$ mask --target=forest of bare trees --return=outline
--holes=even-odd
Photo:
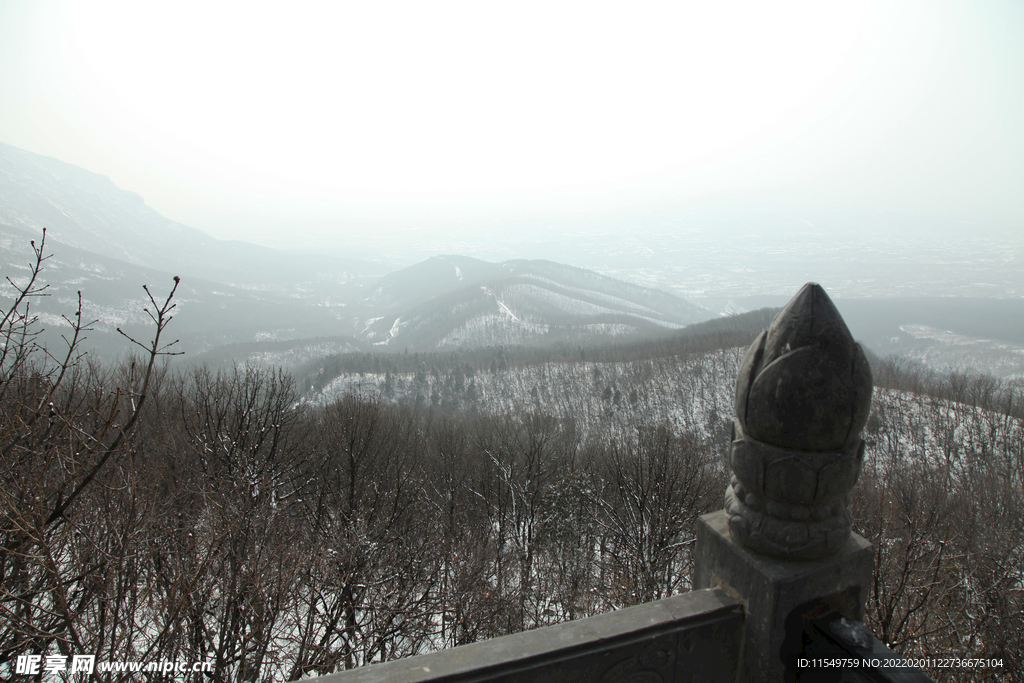
[[[299,679],[578,618],[689,590],[696,517],[721,507],[726,484],[723,433],[673,421],[612,420],[606,429],[585,428],[572,416],[527,399],[520,410],[484,411],[350,395],[322,404],[307,401],[288,373],[252,365],[221,371],[168,362],[165,342],[174,296],[150,296],[153,338],[139,341],[139,354],[112,366],[97,366],[79,351],[88,323],[71,315],[63,355],[36,346],[31,303],[43,292],[41,244],[34,275],[20,282],[0,324],[0,671],[12,672],[18,654],[92,654],[103,660],[199,660],[211,662],[213,680],[262,681]],[[878,365],[866,460],[854,498],[855,528],[877,547],[875,579],[868,600],[868,624],[899,653],[1003,657],[1007,672],[1024,665],[1024,388],[978,375],[929,376],[905,364],[888,360]],[[724,355],[695,348],[672,362],[709,378]],[[681,388],[694,411],[720,394],[695,382]],[[967,670],[936,670],[938,680],[974,680]],[[628,404],[632,387],[615,385]]]

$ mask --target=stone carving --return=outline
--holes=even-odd
[[[631,656],[616,663],[601,676],[600,683],[663,683],[664,679],[662,675],[670,666],[673,662],[673,658],[669,651],[661,646],[665,644],[656,641],[648,646],[638,655]]]
[[[815,283],[806,284],[750,346],[739,371],[736,387],[736,411],[729,460],[733,475],[724,500],[732,536],[750,550],[779,559],[808,560],[828,556],[843,546],[850,534],[852,523],[849,494],[859,475],[864,446],[860,434],[868,417],[873,383],[870,369],[861,347],[853,339],[843,319],[823,289]]]

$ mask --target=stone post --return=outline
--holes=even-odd
[[[732,477],[725,494],[725,509],[699,519],[694,581],[694,589],[722,587],[746,604],[747,618],[740,681],[782,681],[791,678],[801,619],[819,610],[834,610],[851,619],[861,620],[873,564],[873,549],[862,537],[851,533],[850,493],[859,473],[865,447],[860,435],[870,409],[872,379],[867,359],[824,290],[817,284],[807,283],[750,346],[736,380],[736,410],[729,459]]]

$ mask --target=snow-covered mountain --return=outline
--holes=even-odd
[[[31,300],[31,309],[44,333],[40,340],[58,349],[63,347],[59,337],[71,329],[63,315],[73,319],[81,292],[83,323],[91,323],[86,348],[108,358],[128,351],[131,345],[115,331],[118,327],[139,340],[148,340],[153,326],[144,308],[150,306],[143,285],[161,302],[172,289],[174,272],[138,265],[59,242],[47,230],[44,247],[45,259],[37,283],[47,285],[44,295]],[[366,344],[350,337],[355,331],[345,307],[316,305],[316,300],[278,292],[238,287],[193,276],[183,276],[175,296],[174,319],[167,334],[182,340],[176,349],[192,355],[227,344],[295,339],[302,337],[338,337],[340,343],[327,346],[333,352],[363,348]],[[24,287],[35,261],[30,243],[41,244],[42,233],[0,224],[0,275]],[[0,288],[0,309],[7,304],[14,289],[6,281]]]
[[[643,336],[713,317],[711,313],[664,292],[630,284],[586,270],[547,261],[511,261],[495,263],[459,256],[436,257],[387,275],[374,263],[284,252],[241,242],[218,240],[201,231],[166,218],[145,204],[140,195],[118,188],[106,176],[0,143],[0,269],[17,280],[32,261],[29,243],[46,233],[48,259],[43,275],[51,296],[36,305],[43,324],[57,335],[66,324],[61,316],[74,314],[79,289],[83,297],[83,318],[98,321],[90,337],[102,347],[119,341],[116,327],[130,328],[145,337],[145,284],[158,296],[174,275],[182,276],[173,333],[183,339],[182,348],[193,354],[227,346],[244,357],[303,357],[322,352],[386,347],[422,349],[494,344],[532,344]],[[116,344],[107,353],[124,350]]]
[[[547,342],[601,338],[633,337],[675,329],[712,317],[712,313],[668,293],[635,285],[586,270],[543,260],[512,260],[497,264],[460,256],[440,256],[381,278],[366,301],[381,314],[367,322],[362,331],[369,341],[377,346],[427,348]]]

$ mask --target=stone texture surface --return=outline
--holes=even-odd
[[[693,581],[694,589],[722,588],[745,604],[747,612],[740,680],[773,682],[786,680],[786,656],[794,657],[800,640],[793,641],[787,630],[787,621],[806,604],[819,602],[831,603],[834,609],[849,619],[862,620],[864,604],[872,577],[874,550],[868,542],[856,534],[848,535],[838,553],[817,561],[793,561],[772,559],[751,551],[739,544],[731,534],[726,512],[720,511],[699,517]],[[793,652],[784,651],[788,646]]]
[[[843,546],[852,526],[849,494],[858,477],[863,457],[863,442],[858,440],[840,450],[828,452],[801,451],[777,447],[755,441],[745,434],[737,419],[734,429],[729,462],[734,474],[725,495],[725,506],[733,536],[750,549],[774,558],[808,560],[821,558],[837,551]]]
[[[818,559],[838,551],[848,538],[853,520],[849,508],[849,493],[856,482],[863,457],[863,444],[860,435],[869,413],[873,378],[862,349],[853,339],[837,309],[819,284],[807,283],[749,348],[736,379],[736,414],[729,459],[734,476],[726,492],[725,505],[734,538],[752,550],[779,559]]]
[[[816,658],[832,660],[838,658],[865,660],[874,660],[879,666],[846,671],[842,680],[833,672],[830,680],[872,683],[936,683],[933,679],[917,668],[896,665],[904,659],[877,639],[868,627],[859,621],[838,616],[834,611],[817,618],[806,619],[800,635],[801,657],[812,660]],[[794,683],[819,683],[827,678],[820,667],[801,667],[794,661],[793,676]]]
[[[498,638],[407,659],[378,664],[317,678],[318,683],[455,683],[685,683],[700,681],[734,682],[743,632],[744,615],[741,603],[721,589],[692,592],[598,616]]]
[[[778,314],[769,328],[756,339],[746,354],[737,379],[736,412],[747,433],[755,439],[773,445],[811,451],[837,450],[856,440],[868,417],[872,385],[871,372],[861,347],[853,339],[843,319],[823,289],[815,283],[807,283]]]

